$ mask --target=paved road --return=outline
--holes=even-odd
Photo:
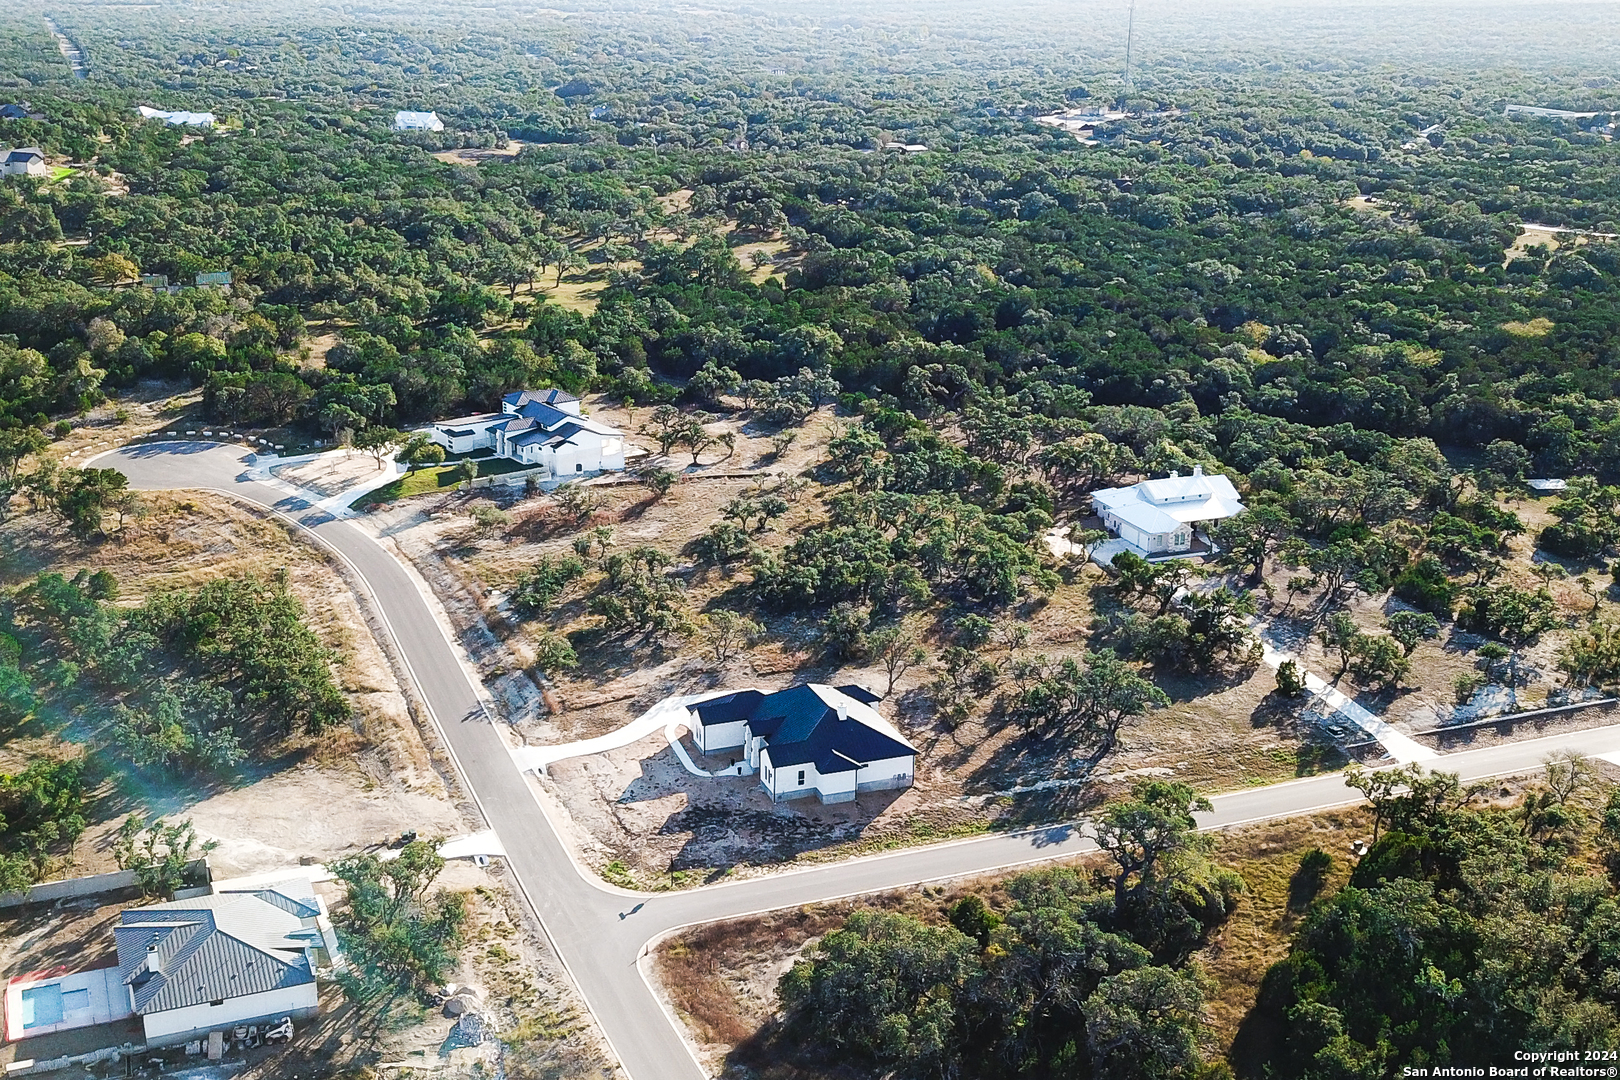
[[[98,465],[120,469],[137,489],[208,488],[262,505],[306,530],[340,555],[363,581],[374,609],[392,636],[451,754],[458,774],[504,846],[515,878],[632,1080],[693,1080],[705,1076],[641,975],[639,957],[650,940],[676,927],[1093,851],[1095,846],[1072,826],[1059,826],[916,849],[691,891],[643,896],[609,888],[577,868],[546,815],[543,805],[480,704],[474,684],[410,575],[372,537],[350,524],[248,477],[248,454],[239,448],[205,444],[173,443],[131,447],[100,457]],[[1356,801],[1337,774],[1220,795],[1201,824],[1213,828],[1319,810]],[[1555,750],[1572,749],[1591,755],[1620,753],[1619,725],[1444,756],[1436,765],[1470,780],[1534,769]]]

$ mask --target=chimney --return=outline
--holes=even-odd
[[[164,972],[157,944],[148,945],[146,952],[146,970],[153,975],[160,975]]]
[[[1171,470],[1169,474],[1169,478],[1179,478],[1179,470]]]
[[[848,710],[846,702],[841,701],[836,705],[837,717],[840,722],[848,720]]]
[[[1193,476],[1202,478],[1203,474],[1202,464],[1195,464],[1193,470]]]

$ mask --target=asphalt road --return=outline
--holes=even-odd
[[[982,872],[1096,850],[1076,827],[1065,825],[925,847],[684,892],[640,895],[610,888],[574,864],[529,780],[518,771],[506,744],[485,711],[473,682],[412,578],[379,543],[357,527],[248,477],[249,453],[237,447],[168,442],[126,448],[97,458],[98,466],[117,468],[139,489],[208,489],[258,504],[305,529],[344,559],[364,584],[369,602],[392,636],[465,784],[507,852],[513,874],[631,1080],[695,1080],[706,1075],[642,976],[639,961],[648,942],[675,928],[751,913]],[[1200,823],[1211,828],[1311,812],[1358,800],[1336,774],[1219,795]],[[1620,725],[1446,755],[1430,764],[1470,780],[1533,770],[1552,752],[1567,748],[1591,755],[1620,753]]]

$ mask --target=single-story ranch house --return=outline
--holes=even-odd
[[[295,880],[246,891],[230,891],[124,911],[115,932],[121,981],[128,989],[131,1012],[141,1017],[148,1045],[159,1046],[194,1040],[210,1031],[239,1025],[311,1018],[319,1012],[316,967],[330,964],[337,945],[324,906],[307,880]]]
[[[831,687],[819,684],[805,684],[768,694],[750,688],[690,706],[692,738],[704,755],[739,749],[745,753],[740,773],[759,772],[762,787],[776,802],[815,794],[823,804],[853,801],[859,792],[910,787],[914,779],[916,748],[871,706],[879,697],[858,686]]]
[[[438,422],[427,432],[432,440],[452,453],[466,453],[486,447],[496,455],[543,468],[555,477],[625,469],[625,439],[621,430],[582,415],[579,398],[560,389],[521,391],[504,395],[501,412],[476,415]]]
[[[444,124],[437,116],[435,111],[425,112],[404,110],[396,112],[394,126],[395,130],[422,130],[438,132],[444,130]]]
[[[117,964],[83,971],[51,970],[10,979],[5,989],[6,1039],[11,1041],[139,1018],[147,1045],[162,1046],[194,1041],[241,1026],[312,1018],[319,1012],[317,973],[341,964],[337,940],[325,907],[307,879],[294,879],[257,887],[222,891],[123,911],[114,930]]]
[[[10,150],[0,161],[0,175],[18,175],[41,176],[47,175],[49,171],[43,151],[36,147],[26,147]]]
[[[1214,550],[1206,535],[1197,536],[1197,525],[1235,516],[1245,510],[1231,481],[1221,474],[1204,474],[1201,465],[1195,465],[1192,474],[1184,477],[1173,471],[1167,478],[1143,481],[1132,486],[1101,489],[1092,493],[1093,507],[1105,526],[1125,542],[1124,548],[1144,557],[1192,552],[1197,549]]]

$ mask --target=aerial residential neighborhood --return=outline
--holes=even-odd
[[[0,1072],[68,1080],[1308,1080],[1613,1074],[1620,1047],[1620,285],[1620,6],[1537,2],[1058,4],[1054,0],[516,4],[0,1]]]

